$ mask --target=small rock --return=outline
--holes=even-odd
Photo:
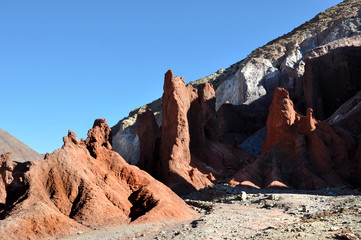
[[[270,209],[275,206],[275,204],[269,201],[265,201],[264,203],[264,207],[268,209]]]
[[[78,231],[77,234],[80,235],[84,233],[82,231]]]
[[[270,194],[268,197],[269,200],[275,200],[275,201],[279,200],[279,196],[274,194]]]
[[[330,231],[335,231],[339,230],[339,227],[333,226],[330,228]]]
[[[240,197],[240,198],[242,201],[246,201],[247,200],[247,196],[246,192],[242,191]]]
[[[298,211],[301,212],[309,212],[308,207],[307,206],[303,206],[300,208],[298,208]]]

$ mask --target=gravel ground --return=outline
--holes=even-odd
[[[270,190],[259,190],[243,188],[234,188],[224,184],[219,184],[182,197],[183,199],[199,213],[199,217],[191,221],[183,222],[166,222],[125,226],[121,228],[114,228],[100,229],[85,233],[80,232],[75,235],[64,239],[72,240],[77,239],[87,240],[104,239],[156,239],[160,240],[169,239],[285,239],[361,239],[361,191],[349,189],[330,188],[322,190],[312,191]]]

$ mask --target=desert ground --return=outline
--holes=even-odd
[[[263,190],[237,187],[231,187],[227,184],[219,184],[184,196],[183,199],[199,213],[198,217],[192,220],[184,222],[165,222],[126,226],[121,228],[94,229],[93,231],[85,233],[80,232],[63,239],[72,240],[119,239],[123,240],[134,239],[183,239],[288,239],[361,239],[361,191],[353,189],[331,188],[309,191],[268,189]]]

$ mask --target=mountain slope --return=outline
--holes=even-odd
[[[0,155],[9,152],[11,152],[13,161],[22,162],[39,160],[43,158],[43,156],[35,151],[19,140],[7,132],[1,129],[0,130]]]
[[[226,69],[221,69],[214,73],[204,78],[188,83],[197,88],[203,83],[207,82],[212,83],[216,92],[216,108],[219,109],[224,102],[229,102],[235,105],[246,104],[250,104],[254,102],[261,102],[261,105],[267,108],[271,101],[273,93],[276,87],[282,87],[289,91],[291,99],[294,101],[296,109],[304,114],[307,107],[304,97],[303,86],[303,77],[305,69],[305,58],[308,51],[336,40],[355,36],[361,34],[361,2],[356,0],[347,0],[337,5],[326,10],[292,31],[270,42],[264,46],[256,49],[246,58],[232,65]],[[139,158],[139,139],[137,135],[137,127],[135,122],[138,114],[145,112],[148,108],[154,112],[158,124],[161,125],[161,100],[158,99],[153,102],[132,111],[129,116],[121,120],[117,125],[112,128],[112,132],[113,138],[112,142],[113,148],[129,162],[136,163]]]

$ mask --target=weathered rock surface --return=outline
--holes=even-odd
[[[189,85],[185,86],[184,78],[173,77],[173,73],[170,69],[165,75],[164,92],[162,100],[163,104],[161,134],[159,128],[151,111],[148,111],[138,116],[138,135],[140,136],[141,146],[140,159],[138,166],[147,171],[157,178],[164,182],[176,192],[182,194],[213,185],[215,178],[222,177],[233,172],[242,165],[245,160],[253,159],[247,154],[233,144],[226,144],[221,142],[219,138],[215,107],[215,93],[211,84],[207,83],[203,84],[198,90]]]
[[[222,105],[228,101],[233,105],[248,104],[266,96],[271,99],[275,88],[280,86],[289,91],[292,99],[294,99],[297,109],[303,112],[307,109],[304,98],[303,79],[305,68],[305,60],[306,52],[316,47],[321,46],[336,40],[354,36],[361,34],[361,5],[360,1],[354,0],[347,0],[319,14],[314,18],[287,34],[278,38],[255,50],[245,59],[238,62],[226,69],[221,69],[214,73],[204,78],[188,83],[197,89],[202,84],[208,82],[213,84],[216,92],[216,110],[220,109]],[[136,162],[139,155],[139,142],[135,123],[136,115],[150,108],[155,115],[159,126],[161,125],[161,101],[158,99],[152,103],[144,106],[130,113],[128,118],[122,120],[112,129],[115,136],[112,143],[115,150],[129,162]],[[235,135],[228,131],[226,136],[231,136],[230,140],[244,140],[251,135],[240,132],[236,129]],[[263,106],[268,110],[268,105]],[[250,134],[255,133],[260,127]],[[224,107],[227,109],[232,107]]]
[[[173,77],[173,73],[170,69],[165,75],[164,87],[164,91],[162,99],[162,134],[160,154],[162,165],[162,170],[161,179],[164,182],[175,191],[179,193],[183,192],[187,192],[186,188],[192,190],[190,191],[212,185],[212,182],[208,179],[206,175],[198,171],[198,169],[191,167],[190,138],[188,118],[187,115],[193,101],[196,99],[197,95],[196,90],[191,87],[187,88],[185,84],[184,78]]]
[[[0,177],[1,175],[0,184],[0,208],[6,204],[6,201],[16,198],[23,193],[25,189],[23,179],[24,173],[28,168],[30,164],[29,162],[22,163],[11,161],[11,153],[6,153],[1,155],[0,156]],[[0,217],[1,219],[1,214]]]
[[[336,40],[361,34],[361,5],[360,1],[350,0],[341,3],[319,14],[314,18],[287,34],[279,38],[272,41],[263,47],[255,50],[245,59],[238,64],[238,70],[231,76],[220,84],[216,91],[217,103],[217,109],[224,103],[228,101],[233,104],[238,105],[245,102],[251,102],[258,99],[262,96],[269,94],[273,94],[275,87],[280,86],[288,90],[293,98],[297,100],[297,104],[303,105],[302,101],[303,91],[303,78],[305,62],[304,61],[305,53],[309,50]]]
[[[158,125],[161,125],[161,120],[162,116],[161,111],[161,99],[157,99],[151,103],[134,110],[130,112],[128,117],[125,118],[120,121],[114,126],[113,125],[111,133],[112,135],[112,144],[113,150],[119,153],[128,163],[135,164],[139,161],[140,153],[140,145],[139,138],[137,134],[138,130],[137,129],[136,121],[138,115],[143,113],[147,110],[152,109]]]
[[[147,172],[157,179],[161,179],[161,172],[162,166],[160,157],[161,131],[158,125],[155,120],[153,112],[149,108],[147,111],[137,116],[138,135],[140,140],[140,158],[137,164],[139,168]]]
[[[345,103],[338,108],[331,117],[326,120],[336,131],[338,134],[340,136],[347,141],[347,151],[350,157],[355,159],[357,167],[357,171],[356,175],[358,176],[357,182],[361,185],[361,91],[354,96]]]
[[[0,130],[0,155],[5,153],[10,152],[13,154],[11,155],[13,160],[19,162],[34,161],[38,160],[43,159],[43,155],[42,155],[38,153],[22,142],[7,132],[1,129]]]
[[[132,223],[140,223],[171,219],[180,220],[191,218],[195,215],[182,200],[167,187],[153,178],[148,174],[135,166],[130,165],[117,153],[111,150],[109,139],[110,129],[104,119],[98,119],[88,133],[88,138],[84,141],[79,141],[74,133],[69,131],[69,135],[63,138],[64,144],[62,148],[46,155],[44,160],[31,163],[18,163],[11,161],[9,154],[0,156],[0,180],[0,239],[34,239],[64,236],[106,225],[120,225]]]
[[[316,117],[323,120],[331,116],[338,108],[342,104],[355,95],[359,91],[361,90],[361,35],[355,37],[339,40],[312,50],[307,54],[304,81],[304,91],[306,104],[314,109],[314,113]]]
[[[248,153],[249,153],[253,156],[257,157],[261,152],[262,151],[263,143],[266,137],[267,131],[267,127],[263,127],[244,141],[240,146],[243,149]]]
[[[258,157],[256,161],[241,169],[229,183],[234,186],[241,185],[247,185],[260,188],[269,187],[281,187],[301,189],[313,189],[333,186],[341,187],[356,183],[357,179],[354,169],[359,169],[358,162],[354,158],[356,152],[356,148],[348,149],[350,139],[341,137],[331,126],[324,122],[316,120],[312,115],[312,109],[307,109],[307,115],[303,116],[295,111],[293,103],[289,97],[289,93],[284,89],[276,88],[273,101],[270,107],[269,115],[267,121],[267,134],[266,139],[263,145],[262,155]],[[358,141],[351,136],[352,141]]]
[[[251,136],[266,125],[266,123],[268,112],[268,107],[272,100],[272,98],[267,97],[263,97],[249,104],[234,105],[230,103],[225,103],[218,109],[217,113],[217,117],[218,125],[220,136],[224,141],[231,143],[235,142],[239,143],[243,143],[247,138]]]

